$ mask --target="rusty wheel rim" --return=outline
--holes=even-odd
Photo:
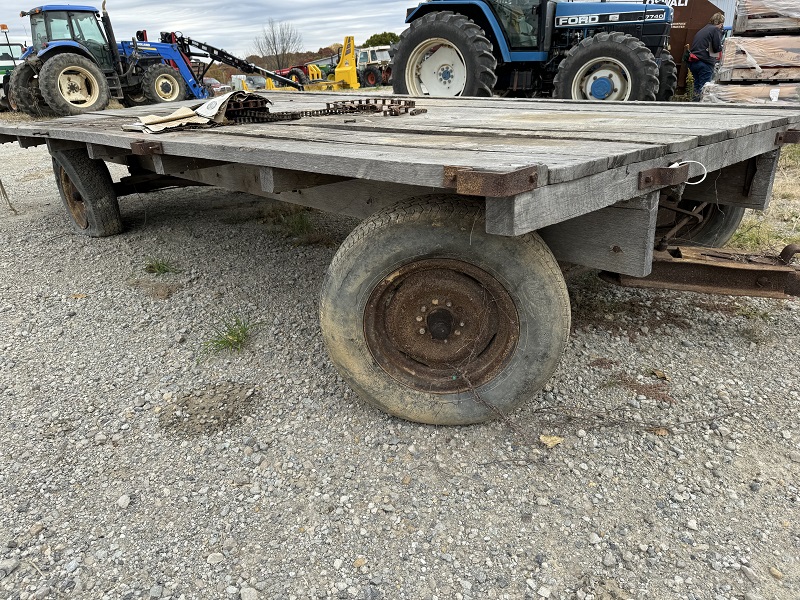
[[[68,210],[72,219],[80,229],[87,229],[89,224],[87,216],[86,207],[82,196],[63,168],[59,166],[59,177],[61,188],[65,201]]]
[[[507,365],[519,340],[519,316],[512,299],[506,289],[494,276],[471,264],[453,259],[425,259],[408,264],[387,275],[373,290],[365,307],[364,332],[367,345],[375,361],[391,377],[407,386],[422,391],[442,394],[462,392],[489,382]]]

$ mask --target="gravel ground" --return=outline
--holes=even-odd
[[[0,207],[0,598],[404,599],[795,599],[800,597],[800,303],[629,290],[608,286],[589,274],[570,282],[574,329],[563,363],[544,391],[506,421],[460,428],[424,426],[393,419],[361,402],[340,379],[324,353],[317,321],[317,294],[328,263],[354,223],[310,213],[318,235],[311,245],[292,238],[275,206],[246,195],[208,188],[172,191],[123,199],[124,235],[92,240],[69,233],[45,149],[0,145],[0,174],[15,210]],[[202,350],[220,324],[238,315],[254,323],[252,339],[241,353],[210,354]],[[168,261],[180,271],[156,276],[143,268],[152,257]],[[562,439],[551,449],[539,441],[542,434]]]

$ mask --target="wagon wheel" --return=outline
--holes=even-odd
[[[555,370],[568,338],[570,318],[567,290],[556,260],[535,232],[517,238],[486,235],[482,204],[466,198],[435,197],[410,200],[375,214],[352,231],[333,260],[323,285],[320,314],[323,336],[335,366],[361,397],[382,410],[405,419],[432,424],[464,424],[484,421],[509,412],[536,393]]]
[[[659,206],[655,238],[657,244],[663,240],[668,244],[709,247],[723,247],[732,237],[740,225],[745,213],[745,208],[696,201],[689,199],[682,199],[679,203],[665,202]]]
[[[103,161],[90,159],[85,149],[53,151],[53,168],[57,185],[61,199],[74,230],[80,234],[92,237],[103,237],[117,234],[123,230],[118,201],[107,166]]]
[[[430,13],[415,21],[403,32],[397,45],[391,49],[394,93],[418,96],[490,96],[497,79],[495,71],[498,62],[492,53],[492,46],[482,29],[467,17],[447,11]]]

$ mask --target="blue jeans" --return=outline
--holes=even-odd
[[[700,101],[703,86],[712,81],[714,70],[714,66],[702,61],[698,61],[694,62],[689,62],[688,67],[692,74],[694,79],[694,101]]]

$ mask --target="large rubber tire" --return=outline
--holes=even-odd
[[[363,87],[376,87],[382,84],[383,78],[380,69],[373,65],[368,65],[362,72]]]
[[[674,95],[677,87],[677,66],[671,54],[662,51],[661,59],[661,63],[659,67],[659,87],[656,100],[661,101],[670,101]]]
[[[187,85],[179,71],[168,65],[164,64],[157,64],[149,67],[146,71],[142,79],[142,92],[145,98],[152,103],[160,103],[181,101],[185,99],[187,94]]]
[[[402,33],[398,42],[389,52],[392,56],[393,92],[397,94],[407,94],[415,96],[474,96],[489,97],[497,80],[496,70],[497,62],[492,52],[492,45],[481,28],[465,16],[448,11],[430,13],[412,22],[409,28]]]
[[[297,68],[292,68],[288,74],[288,78],[294,80],[302,85],[308,84],[310,81],[307,75],[301,69]]]
[[[620,32],[598,34],[585,39],[571,49],[559,65],[554,81],[554,97],[558,98],[599,101],[654,101],[659,88],[658,66],[650,50],[637,38]]]
[[[126,93],[124,97],[121,102],[124,106],[129,108],[138,106],[147,105],[151,103],[151,102],[144,94],[140,89],[137,93]],[[212,92],[209,97],[213,96]]]
[[[681,229],[668,240],[669,244],[718,248],[725,246],[739,227],[745,214],[745,208],[739,207],[709,203],[701,212],[704,220],[698,223],[694,220]],[[671,230],[681,216],[670,209],[660,207],[657,219],[656,238],[657,244]],[[700,203],[688,199],[683,199],[677,206],[682,209],[691,211]]]
[[[34,117],[47,117],[55,115],[41,95],[39,88],[38,74],[27,61],[16,66],[12,71],[9,84],[10,98],[10,105],[19,111]]]
[[[53,152],[53,168],[60,195],[73,229],[78,233],[91,237],[104,237],[118,234],[123,230],[118,201],[107,166],[104,161],[90,159],[86,150],[78,149]]]
[[[541,389],[560,362],[570,331],[570,308],[566,285],[556,260],[537,233],[511,238],[486,234],[483,203],[465,197],[435,196],[408,200],[380,211],[360,224],[344,242],[331,263],[322,287],[320,310],[321,330],[331,358],[343,377],[364,400],[393,415],[416,422],[445,425],[458,425],[485,421],[510,412]]]
[[[86,57],[72,53],[64,53],[52,57],[45,62],[39,74],[39,87],[42,95],[50,108],[59,116],[68,116],[103,110],[108,106],[110,99],[109,87],[105,76],[97,65]]]

